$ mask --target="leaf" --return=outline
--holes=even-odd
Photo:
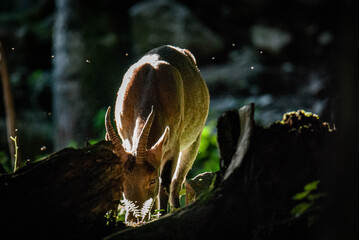
[[[144,202],[141,210],[141,214],[142,220],[140,221],[144,221],[144,220],[146,216],[150,211],[152,208],[155,201],[154,202],[152,198],[150,198]],[[151,217],[149,214],[149,218]]]
[[[308,185],[305,185],[304,189],[305,191],[309,191],[309,192],[317,189],[318,183],[319,185],[320,180],[318,180],[313,182],[306,184]]]
[[[179,196],[185,195],[186,193],[186,189],[184,188],[179,191]]]
[[[301,203],[297,205],[291,210],[291,214],[295,217],[297,218],[301,216],[303,214],[311,207],[312,207],[313,203],[314,202],[304,202],[302,203]]]
[[[155,209],[154,213],[156,214],[157,213],[166,211],[163,209]]]
[[[292,199],[295,200],[302,200],[306,198],[310,192],[309,191],[305,191],[305,192],[298,193],[294,196],[293,197]]]
[[[116,219],[116,222],[125,222],[125,220],[126,212],[124,211],[120,213],[119,213]]]
[[[313,200],[317,198],[311,199],[309,199],[310,194],[313,190],[317,190],[318,185],[320,181],[321,180],[317,180],[307,184],[304,187],[304,192],[298,193],[294,196],[291,198],[294,200],[302,200],[308,197],[308,199],[312,201]]]

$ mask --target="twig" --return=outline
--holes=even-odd
[[[10,138],[14,143],[15,148],[14,161],[14,168],[13,172],[14,172],[21,166],[18,163],[18,151],[17,140],[17,136],[14,137],[10,136]]]

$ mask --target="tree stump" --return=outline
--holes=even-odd
[[[206,172],[201,174],[200,174],[185,183],[186,194],[185,195],[185,205],[188,205],[193,202],[199,199],[203,193],[204,194],[205,194],[213,188],[213,185],[217,175],[217,173],[211,172]]]

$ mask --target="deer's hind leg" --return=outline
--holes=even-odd
[[[175,208],[179,208],[180,206],[179,197],[179,193],[182,187],[182,185],[185,180],[187,174],[192,167],[197,155],[200,144],[201,137],[201,133],[199,135],[193,143],[188,147],[181,152],[179,157],[175,171],[172,178],[170,190],[170,204]]]
[[[171,181],[171,174],[172,170],[173,160],[168,160],[164,166],[162,171],[161,174],[161,182],[159,190],[159,209],[162,209],[162,215],[167,213],[167,207],[169,196],[169,189]]]

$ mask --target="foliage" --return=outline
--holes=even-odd
[[[105,127],[104,122],[106,111],[106,109],[105,108],[101,108],[96,114],[94,119],[93,126],[94,130],[99,133],[99,136],[97,137],[102,137],[102,139],[105,135]]]
[[[294,195],[292,199],[299,202],[291,211],[292,217],[293,215],[296,219],[308,213],[318,207],[317,201],[326,195],[325,193],[317,192],[319,182],[321,181],[317,180],[304,185],[304,191],[296,194],[297,195]],[[317,216],[315,215],[310,215],[308,218],[308,226],[311,226]]]
[[[6,172],[11,172],[11,162],[8,156],[5,151],[0,151],[0,166],[1,164],[0,168],[1,170],[1,165]]]
[[[68,144],[67,147],[77,149],[78,148],[78,144],[75,140],[71,140]]]
[[[111,226],[113,227],[118,226],[119,221],[120,222],[124,222],[125,220],[125,214],[123,213],[119,213],[122,211],[118,210],[108,210],[110,211],[106,212],[105,216],[104,216],[106,220],[106,224],[107,226]]]
[[[215,125],[215,120],[207,124],[204,128],[201,137],[201,141],[198,154],[193,166],[187,177],[188,178],[192,178],[200,173],[207,172],[214,172],[219,170],[219,156],[217,144],[217,135]]]
[[[106,220],[106,225],[112,227],[116,227],[120,225],[121,223],[125,224],[126,210],[124,206],[120,204],[119,204],[117,209],[115,210],[109,210],[104,216]],[[160,215],[160,213],[164,211],[164,209],[156,209],[150,216],[149,222],[155,221],[155,220],[159,219]],[[141,224],[134,224],[132,225],[127,225],[130,226],[134,227],[136,226],[140,226]],[[143,225],[143,222],[141,222],[142,223]]]

